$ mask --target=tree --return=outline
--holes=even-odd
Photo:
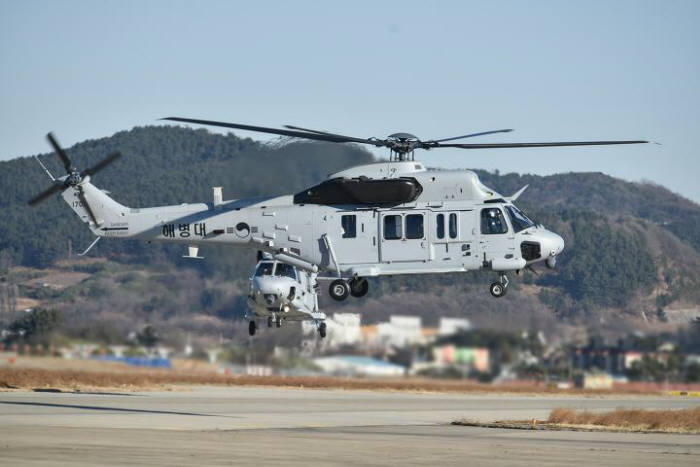
[[[14,342],[20,340],[32,344],[41,344],[46,346],[50,345],[55,330],[60,320],[60,314],[57,310],[51,309],[36,309],[23,315],[12,322],[8,328],[10,332],[9,340]]]

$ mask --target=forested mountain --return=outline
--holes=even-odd
[[[486,290],[493,277],[489,273],[394,277],[373,281],[368,298],[343,303],[339,308],[362,311],[378,318],[389,313],[422,313],[432,304],[444,314],[461,314],[466,310],[517,314],[524,307],[563,317],[582,317],[599,310],[660,312],[671,303],[700,304],[700,206],[657,185],[627,182],[599,173],[570,173],[547,176],[505,174],[477,171],[485,184],[508,196],[526,184],[531,185],[518,202],[536,221],[562,234],[567,244],[556,271],[541,270],[538,276],[528,273],[513,281],[513,290],[502,300],[493,300]],[[150,126],[120,132],[112,136],[80,143],[67,150],[76,167],[87,168],[117,149],[125,156],[97,175],[93,181],[120,202],[131,207],[209,201],[212,186],[223,186],[225,199],[292,193],[323,179],[328,173],[372,160],[372,155],[358,146],[282,141],[277,145],[266,145],[249,139],[171,126]],[[35,268],[48,267],[66,256],[69,238],[77,251],[91,243],[91,234],[58,196],[32,209],[25,202],[50,184],[48,178],[31,156],[0,163],[0,250],[16,264]],[[152,267],[183,271],[192,287],[201,287],[195,297],[183,298],[183,306],[168,298],[148,296],[149,289],[133,294],[140,310],[152,310],[165,300],[170,310],[189,306],[212,316],[239,316],[244,303],[233,296],[244,292],[240,285],[227,289],[224,285],[245,279],[255,259],[252,252],[209,247],[202,249],[206,261],[189,264],[180,259],[183,248],[104,238],[91,253],[137,268]],[[43,154],[41,158],[55,175],[64,174],[55,154]],[[117,280],[125,291],[134,279],[121,276]],[[96,296],[86,288],[83,292],[94,300]]]

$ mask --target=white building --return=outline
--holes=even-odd
[[[335,313],[331,317],[326,319],[327,333],[324,343],[329,346],[335,347],[345,345],[355,345],[360,343],[362,339],[361,328],[361,316],[357,313]],[[308,320],[301,323],[304,335],[314,335],[317,331],[316,324]]]
[[[382,377],[403,376],[406,369],[402,366],[390,363],[385,361],[363,356],[352,356],[340,355],[334,356],[317,358],[313,360],[314,364],[320,368],[326,373],[335,375],[354,376],[367,376]]]
[[[389,322],[379,323],[377,326],[377,340],[386,345],[405,346],[410,344],[421,343],[423,339],[421,317],[411,316],[392,315]]]
[[[444,317],[440,319],[438,333],[438,335],[443,336],[456,334],[458,332],[464,330],[468,330],[472,328],[471,324],[469,320],[465,318],[456,318]]]

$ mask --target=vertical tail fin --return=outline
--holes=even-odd
[[[103,235],[112,230],[117,229],[128,230],[128,220],[130,208],[122,205],[110,197],[103,191],[88,182],[84,182],[79,185],[69,187],[62,193],[62,197],[83,222],[87,223],[93,232],[97,235]]]

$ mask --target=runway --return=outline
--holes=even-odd
[[[272,463],[298,466],[319,465],[573,465],[698,465],[700,461],[700,436],[694,435],[528,431],[450,426],[451,421],[461,418],[482,421],[546,418],[551,408],[563,406],[595,410],[622,407],[655,408],[681,408],[698,406],[698,399],[648,397],[614,398],[472,394],[432,394],[272,388],[196,387],[185,391],[112,394],[81,394],[16,392],[0,393],[0,465],[267,465]]]

